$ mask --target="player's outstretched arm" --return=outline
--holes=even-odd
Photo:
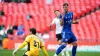
[[[78,24],[79,23],[79,19],[75,19],[77,20],[73,20],[72,23],[73,24]]]
[[[52,28],[52,24],[49,25],[50,29]]]
[[[51,30],[52,25],[56,24],[55,23],[55,19],[54,18],[49,26]]]
[[[64,23],[64,19],[62,17],[60,24],[62,27]]]
[[[45,55],[46,56],[48,56],[48,54],[45,48],[44,47],[44,46],[41,40],[40,41],[40,47],[43,52]]]
[[[13,56],[15,56],[15,55],[18,51],[19,50],[26,46],[27,44],[27,42],[23,42],[20,46],[13,51]]]
[[[41,49],[45,55],[45,56],[49,56],[45,48],[43,47],[41,47]]]
[[[18,52],[18,48],[17,48],[13,51],[12,55],[15,56],[16,52]]]

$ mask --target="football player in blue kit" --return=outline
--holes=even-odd
[[[71,24],[77,24],[78,22],[78,20],[73,20],[73,12],[68,11],[68,4],[66,3],[63,4],[64,13],[62,15],[61,13],[60,20],[61,20],[60,25],[63,26],[62,33],[62,44],[56,51],[55,55],[53,56],[58,56],[58,55],[67,45],[68,44],[72,44],[73,45],[72,52],[72,56],[76,56],[77,44],[77,40],[71,29],[72,25],[71,27]]]

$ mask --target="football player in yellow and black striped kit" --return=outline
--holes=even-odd
[[[40,47],[43,52],[44,52],[45,56],[48,56],[48,54],[44,47],[44,46],[40,39],[35,35],[36,33],[36,29],[35,28],[31,28],[30,31],[31,34],[27,36],[23,43],[16,49],[13,51],[13,56],[15,56],[16,52],[21,49],[27,45],[28,45],[28,48],[26,52],[23,56],[39,56],[39,49]]]

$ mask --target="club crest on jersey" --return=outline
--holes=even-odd
[[[65,41],[68,41],[68,39],[65,39]]]

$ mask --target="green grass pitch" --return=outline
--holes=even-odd
[[[100,52],[77,52],[77,55],[75,56],[100,56]],[[1,50],[0,48],[0,56],[12,56],[12,51],[14,50]],[[22,56],[22,55],[25,51],[22,50],[20,51],[15,55],[18,56]],[[56,51],[48,51],[49,56],[53,56],[55,52]],[[45,55],[41,52],[43,51],[40,51],[40,56],[44,56]],[[70,55],[71,56],[71,52],[70,53],[69,51]],[[61,56],[60,54],[59,56]]]

